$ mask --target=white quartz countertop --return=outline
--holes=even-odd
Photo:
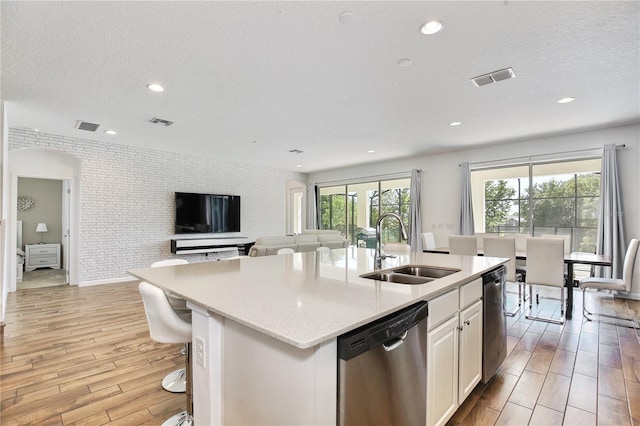
[[[508,260],[499,258],[462,256],[426,253],[414,253],[383,261],[383,269],[404,265],[424,265],[460,269],[460,271],[428,283],[419,285],[394,284],[360,277],[359,275],[374,271],[374,249],[354,248],[332,250],[328,253],[311,252],[196,263],[158,268],[132,269],[129,273],[221,316],[232,320],[299,348],[309,348],[422,300],[427,300],[478,277]]]

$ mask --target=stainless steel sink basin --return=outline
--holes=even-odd
[[[447,268],[433,267],[414,265],[409,265],[405,266],[392,269],[393,272],[399,274],[411,275],[413,276],[434,278],[435,279],[444,277],[459,271],[458,269],[451,269]]]
[[[362,278],[366,278],[381,281],[403,284],[417,285],[426,283],[433,280],[432,278],[415,276],[409,275],[399,274],[391,272],[375,272],[361,275]]]
[[[416,265],[408,265],[360,275],[360,277],[370,279],[401,284],[416,285],[423,284],[441,278],[459,271],[458,269],[435,267]]]

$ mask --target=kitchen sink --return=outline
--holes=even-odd
[[[366,278],[376,280],[402,284],[406,284],[417,285],[426,283],[433,280],[433,278],[423,277],[401,274],[390,272],[375,272],[361,275],[362,278]]]
[[[458,269],[453,269],[437,267],[420,266],[410,265],[399,267],[392,270],[394,273],[422,277],[427,277],[435,279],[444,277],[459,271]]]
[[[457,269],[444,268],[415,265],[407,265],[382,271],[378,271],[361,275],[359,277],[375,280],[401,284],[416,285],[423,284],[460,271]]]

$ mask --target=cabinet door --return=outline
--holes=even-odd
[[[431,331],[427,333],[427,425],[437,425],[444,424],[455,412],[458,406],[458,316],[456,315]]]
[[[482,301],[480,300],[466,309],[460,312],[460,336],[459,377],[459,403],[462,404],[463,402],[482,378]]]

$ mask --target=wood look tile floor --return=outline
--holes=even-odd
[[[448,425],[640,425],[640,331],[609,323],[584,320],[582,316],[582,293],[575,289],[573,318],[562,326],[526,319],[524,309],[507,320],[508,355],[493,380],[486,384],[480,383],[451,419]],[[640,318],[640,301],[616,299],[604,293],[588,293],[587,304],[594,311]],[[543,316],[559,317],[559,300],[540,299],[540,304],[532,308]],[[558,296],[558,289],[541,290],[541,295]],[[518,297],[509,293],[509,306],[515,306]]]
[[[182,409],[185,403],[184,394],[172,394],[161,389],[160,381],[165,374],[183,365],[184,359],[179,353],[181,345],[161,345],[151,340],[136,282],[80,288],[71,286],[20,290],[9,295],[0,360],[0,425],[40,424],[45,425],[122,425],[159,424]],[[640,425],[640,344],[638,332],[628,328],[602,323],[584,321],[581,316],[581,293],[575,290],[574,319],[561,326],[526,320],[523,314],[508,319],[508,356],[494,379],[487,384],[479,384],[450,421],[450,425],[582,425]],[[589,300],[602,310],[623,312],[640,318],[640,302],[593,296]],[[542,299],[538,309],[547,314],[555,312],[560,303],[556,300]]]
[[[1,347],[0,388],[0,425],[68,425],[72,424],[93,425],[116,425],[159,424],[184,408],[186,400],[184,394],[169,393],[161,388],[161,379],[169,372],[184,366],[184,357],[179,354],[182,345],[167,345],[155,343],[150,339],[142,302],[135,283],[128,283],[87,287],[65,286],[19,290],[9,295],[6,320]]]

